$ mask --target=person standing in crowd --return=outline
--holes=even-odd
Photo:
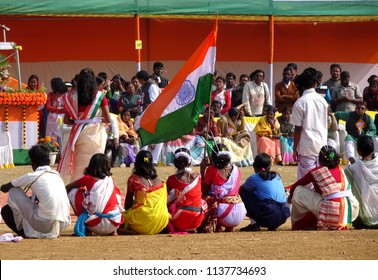
[[[144,234],[156,234],[161,232],[168,225],[170,217],[167,206],[167,190],[165,182],[159,178],[153,164],[152,154],[148,151],[141,150],[137,155],[132,175],[128,178],[127,185],[127,192],[125,200],[125,207],[126,211],[123,213],[125,221],[118,229],[118,234],[121,235]]]
[[[348,166],[345,171],[346,176],[351,184],[353,194],[355,195],[359,203],[360,211],[357,219],[353,223],[354,228],[359,229],[378,229],[378,160],[377,153],[374,152],[374,145],[373,140],[370,136],[364,135],[357,140],[357,151],[361,158],[362,159],[353,164]]]
[[[103,123],[110,123],[111,119],[108,104],[104,93],[97,91],[97,85],[93,70],[86,68],[80,71],[79,77],[77,83],[77,90],[73,93],[68,93],[63,96],[63,101],[65,109],[64,124],[72,125],[69,140],[63,153],[57,169],[63,178],[71,174],[71,181],[79,179],[83,174],[84,170],[87,166],[93,154],[99,153],[103,153],[105,149],[107,137]]]
[[[298,68],[297,64],[293,63],[288,63],[286,67],[291,68],[292,76],[291,75],[291,80],[294,81],[294,80],[297,76]]]
[[[362,100],[362,94],[358,85],[354,83],[350,82],[350,76],[348,71],[342,71],[340,75],[340,84],[332,92],[332,97],[331,102],[335,107],[335,111],[343,111],[350,112],[354,111],[357,103]]]
[[[40,89],[39,79],[37,75],[33,74],[31,75],[30,75],[28,80],[26,90],[32,92],[38,92]]]
[[[255,116],[255,117],[263,115],[263,110],[264,106],[268,105],[272,105],[271,99],[271,95],[267,84],[263,81],[265,77],[265,72],[261,70],[257,70],[250,74],[250,81],[245,84],[243,91],[242,103],[245,103],[245,115],[248,116]]]
[[[173,162],[177,172],[173,175],[170,175],[167,180],[167,187],[169,195],[168,200],[168,206],[171,217],[170,222],[171,232],[196,232],[197,227],[199,227],[203,220],[204,214],[207,209],[202,206],[206,204],[202,202],[201,182],[202,182],[200,174],[196,171],[192,171],[190,167],[191,161],[190,151],[185,148],[180,148],[175,151]]]
[[[331,93],[329,88],[322,83],[323,74],[321,71],[317,71],[317,75],[318,85],[315,90],[316,90],[316,92],[326,99],[327,103],[330,103],[331,101]]]
[[[244,86],[249,80],[249,76],[246,74],[241,74],[239,78],[239,84],[233,88],[233,89],[231,92],[231,106],[236,108],[242,104],[242,98]],[[244,107],[243,110],[244,112]]]
[[[118,102],[121,96],[121,95],[125,90],[124,85],[126,81],[125,80],[120,74],[116,74],[111,80],[110,86],[110,90],[108,90],[107,94],[107,98],[109,103],[110,113],[118,114],[119,112],[117,109]]]
[[[206,167],[208,161],[204,160],[201,164],[201,175],[204,179],[202,183],[202,195],[208,206],[208,212],[207,212],[203,223],[199,229],[200,232],[206,231],[207,232],[212,231],[219,232],[223,231],[222,227],[225,227],[225,232],[232,232],[236,226],[238,226],[244,218],[246,214],[246,210],[239,193],[241,178],[241,170],[235,165],[231,164],[231,154],[223,144],[216,144],[212,151],[212,159],[213,165]]]
[[[341,157],[333,147],[325,145],[320,149],[319,156],[319,160],[320,166],[312,169],[302,178],[290,186],[286,187],[291,191],[287,201],[292,204],[291,212],[292,230],[306,230],[310,229],[327,230],[346,230],[358,216],[359,208],[359,204],[357,200],[351,192],[351,186],[340,165]],[[312,182],[314,189],[307,188],[304,186]]]
[[[68,227],[70,223],[70,204],[65,189],[64,182],[58,173],[49,166],[50,162],[49,157],[49,149],[45,146],[39,144],[31,147],[28,152],[33,172],[24,175],[1,186],[1,191],[8,194],[8,204],[1,209],[1,215],[7,226],[19,235],[31,238],[57,238],[62,230]],[[26,194],[29,188],[32,192],[32,196],[28,197]]]
[[[220,115],[222,115],[226,113],[231,107],[231,93],[230,91],[225,89],[225,83],[226,81],[224,77],[220,76],[219,75],[216,79],[216,90],[212,91],[211,94],[211,102],[218,101],[221,103],[221,108]]]
[[[342,120],[346,122],[345,126],[347,134],[344,141],[345,143],[345,149],[347,153],[347,157],[351,163],[355,163],[355,152],[357,139],[363,135],[367,135],[371,137],[376,137],[376,127],[372,118],[366,113],[366,109],[367,105],[365,101],[358,101],[354,112],[345,111],[338,111],[334,113],[334,115],[337,121]]]
[[[240,231],[260,231],[262,227],[267,227],[269,231],[274,231],[278,229],[278,227],[285,223],[290,214],[290,210],[286,203],[286,194],[280,175],[274,171],[270,171],[272,162],[271,158],[268,154],[262,153],[255,157],[253,165],[255,173],[247,178],[245,182],[241,187],[239,192],[247,210],[247,216],[250,220],[250,224],[240,229]]]
[[[294,103],[292,115],[290,121],[291,124],[295,125],[294,136],[294,145],[293,156],[294,160],[298,162],[298,169],[297,178],[300,179],[310,170],[318,166],[318,159],[319,151],[323,146],[327,144],[327,115],[328,105],[325,99],[320,96],[315,90],[317,83],[316,69],[312,68],[306,68],[300,75],[296,77],[295,82],[302,96]]]
[[[47,111],[45,107],[45,105],[39,105],[38,108],[38,129],[39,137],[43,137],[46,135],[45,133],[47,117],[48,112]],[[39,91],[45,92],[45,89],[42,89],[40,85],[38,76],[34,74],[33,74],[31,75],[30,75],[28,80],[26,90],[32,92],[41,92]]]
[[[160,93],[160,90],[157,85],[150,80],[150,76],[149,75],[146,71],[142,70],[138,72],[137,72],[136,76],[138,80],[141,85],[142,103],[142,111],[145,111],[150,104],[154,101],[156,100]]]
[[[236,86],[236,77],[235,73],[231,72],[229,72],[228,74],[227,72],[225,79],[226,77],[226,82],[225,89],[230,91],[231,92],[233,91]]]
[[[330,65],[330,72],[331,78],[324,82],[323,85],[324,86],[328,88],[331,94],[331,98],[332,98],[334,89],[340,85],[341,83],[340,76],[342,69],[340,65],[335,63]],[[335,112],[336,108],[336,104],[331,102],[331,106],[332,112]]]
[[[112,177],[110,162],[107,156],[102,153],[98,153],[93,155],[87,168],[86,167],[82,178],[70,183],[65,187],[71,204],[75,213],[78,217],[74,230],[76,235],[80,236],[91,235],[117,235],[117,229],[124,221],[122,213],[124,210],[121,204],[121,193],[119,189],[116,185]]]
[[[169,84],[169,80],[162,75],[164,71],[164,66],[162,62],[155,62],[153,65],[153,78],[156,79],[158,87],[161,89],[163,89]]]
[[[62,147],[62,136],[61,131],[60,124],[63,120],[64,115],[65,111],[63,101],[63,95],[67,92],[67,88],[63,80],[59,77],[51,78],[51,84],[52,92],[49,92],[45,107],[48,113],[47,117],[45,133],[46,136],[54,137],[58,142],[60,147]]]
[[[284,108],[288,108],[291,112],[293,106],[295,102],[300,96],[299,97],[299,92],[294,83],[291,79],[292,75],[292,68],[286,67],[285,67],[282,74],[283,78],[281,82],[278,82],[275,86],[275,102],[278,112],[282,113]]]

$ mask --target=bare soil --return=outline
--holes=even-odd
[[[235,232],[231,233],[197,234],[178,235],[164,234],[149,236],[107,236],[78,237],[72,236],[74,223],[67,229],[62,232],[59,238],[52,240],[25,239],[17,243],[11,242],[0,242],[0,260],[6,260],[155,260],[312,260],[378,260],[378,230],[317,231],[291,231],[290,218],[277,232],[271,232],[264,229],[260,232],[239,232],[238,229],[248,224],[249,220],[245,219]],[[1,185],[31,170],[31,166],[17,166],[16,168],[0,170]],[[127,179],[131,172],[131,168],[115,168],[111,170],[116,182],[124,195]],[[273,168],[280,173],[285,185],[291,184],[296,178],[296,167],[282,166],[277,166]],[[165,179],[174,172],[174,168],[169,166],[156,168],[161,178]],[[251,167],[242,168],[243,181],[254,172]],[[12,231],[4,224],[0,224],[0,235]],[[7,194],[1,193],[0,198],[1,205],[6,204]]]

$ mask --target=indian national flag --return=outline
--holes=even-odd
[[[205,104],[210,103],[210,96],[213,74],[215,69],[217,26],[217,20],[214,28],[173,79],[157,98],[136,121],[135,126],[141,138],[142,146],[150,144],[166,142],[180,137],[191,132],[198,121],[199,115]]]

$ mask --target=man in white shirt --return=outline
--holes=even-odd
[[[298,170],[297,179],[301,178],[310,170],[318,166],[318,158],[319,152],[323,146],[327,144],[327,113],[328,105],[325,99],[318,94],[315,90],[317,83],[316,69],[312,68],[306,68],[302,74],[296,77],[295,82],[302,96],[294,103],[292,115],[290,121],[291,124],[295,125],[294,140],[294,148],[293,155],[294,159],[298,161]]]
[[[45,146],[40,144],[31,147],[28,153],[34,173],[28,173],[1,186],[1,191],[6,193],[9,192],[8,199],[8,205],[4,206],[1,211],[2,218],[8,227],[18,234],[31,238],[57,238],[61,230],[67,227],[70,223],[70,206],[64,183],[58,172],[50,168],[49,149]],[[32,198],[28,197],[26,193],[29,188],[32,190]]]

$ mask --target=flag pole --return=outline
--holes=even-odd
[[[139,72],[141,69],[141,56],[142,42],[140,39],[140,19],[138,14],[136,12],[134,16],[135,22],[136,30],[136,35],[135,48],[137,52],[136,59],[136,72]]]
[[[273,90],[273,71],[274,51],[274,17],[275,16],[271,15],[269,17],[269,59],[268,64],[269,80],[268,82],[269,88],[271,95],[272,104],[275,104],[275,96],[276,95],[272,94]]]
[[[207,125],[207,129],[205,133],[205,139],[204,156],[204,160],[206,159],[207,153],[207,148],[208,144],[207,139],[208,141],[208,136],[210,128],[210,119],[211,113],[210,115],[211,105],[211,88],[209,94],[209,99],[208,116]],[[218,13],[217,11],[216,18],[216,32],[218,32]],[[214,73],[213,71],[213,75],[212,78],[214,77]],[[215,64],[214,66],[214,70],[215,72]]]

